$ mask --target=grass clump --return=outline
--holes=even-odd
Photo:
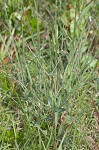
[[[47,1],[44,0],[40,1],[16,1],[14,4],[12,0],[6,1],[1,1],[1,19],[0,23],[1,27],[0,42],[0,113],[0,149],[35,150],[77,150],[83,149],[88,150],[98,149],[99,145],[98,144],[99,140],[98,129],[99,120],[98,105],[99,107],[98,100],[99,95],[98,92],[98,67],[99,63],[98,58],[98,32],[99,34],[98,26],[99,22],[98,17],[98,2],[95,4],[91,1],[82,0],[78,2],[77,0],[65,2],[57,1],[59,0]]]

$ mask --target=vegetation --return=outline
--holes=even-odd
[[[56,0],[5,0],[0,0],[0,31],[1,29],[0,36],[0,150],[99,150],[99,114],[98,110],[99,104],[98,82],[99,72],[99,28],[99,4],[98,0],[70,0],[66,1]]]

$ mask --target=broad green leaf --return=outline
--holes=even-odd
[[[70,16],[71,20],[75,18],[75,9],[73,8],[71,9],[70,10]]]
[[[82,17],[86,15],[90,9],[90,8],[94,6],[94,2],[92,2],[84,8],[81,13],[81,16],[79,17]]]
[[[98,61],[97,59],[93,59],[92,56],[91,56],[87,54],[88,55],[84,55],[82,59],[82,62],[86,61],[89,65],[89,67],[93,67],[93,69],[96,65]]]
[[[65,15],[67,14],[63,14],[60,19],[64,25],[68,27],[69,25],[69,18]]]
[[[31,19],[30,23],[32,27],[33,30],[36,31],[37,31],[38,25],[41,31],[42,30],[44,25],[42,21],[38,18],[35,17]]]

